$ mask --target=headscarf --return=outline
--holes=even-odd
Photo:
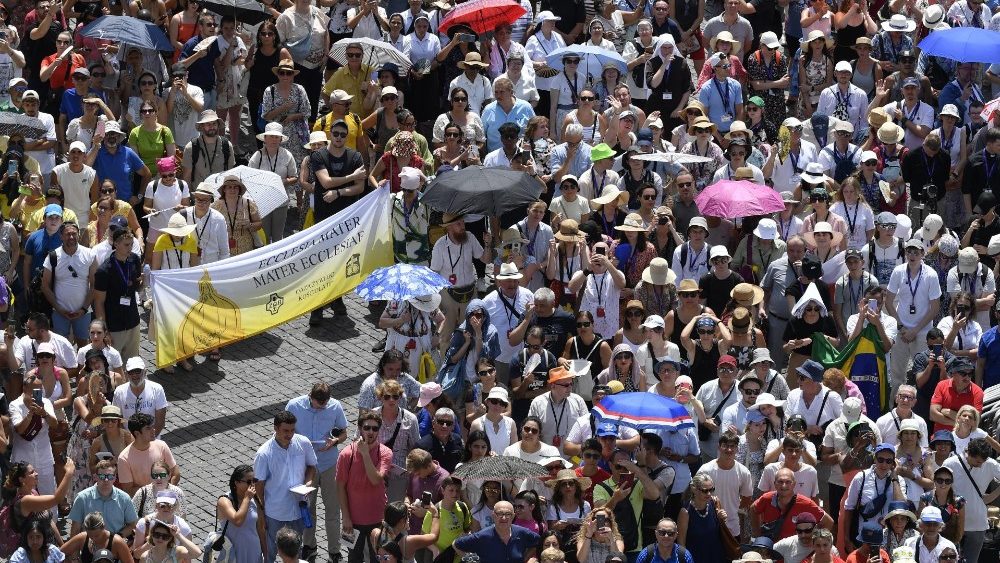
[[[416,144],[412,134],[406,130],[401,132],[397,133],[393,141],[392,155],[396,157],[410,157],[416,154]]]
[[[811,302],[816,303],[820,308],[820,314],[824,317],[830,315],[815,283],[809,283],[805,291],[793,307],[791,312],[792,316],[801,319],[803,316],[805,307]]]
[[[662,59],[661,47],[665,44],[670,44],[673,48],[673,53],[671,58],[678,57],[679,53],[674,37],[669,33],[658,36],[655,40],[654,56]],[[668,63],[671,61],[664,61],[664,63]]]

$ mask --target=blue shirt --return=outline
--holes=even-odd
[[[116,486],[108,497],[102,497],[98,491],[97,484],[85,489],[78,494],[73,502],[69,517],[73,522],[82,523],[86,515],[92,512],[100,512],[103,516],[106,529],[113,533],[119,533],[128,524],[137,522],[139,517],[130,496]]]
[[[474,553],[480,556],[480,563],[521,563],[527,559],[526,554],[529,549],[536,547],[540,544],[540,537],[537,533],[520,526],[512,525],[511,536],[506,545],[500,538],[494,526],[487,527],[475,533],[461,537],[455,540],[453,545],[458,549],[466,553]]]
[[[134,150],[121,144],[113,155],[102,145],[98,152],[93,166],[96,172],[99,186],[106,179],[110,179],[116,187],[116,198],[123,201],[127,201],[133,196],[132,187],[132,175],[143,168],[145,164]]]
[[[698,99],[708,110],[708,117],[718,128],[722,132],[728,132],[732,122],[736,119],[736,108],[743,103],[742,88],[738,81],[732,78],[727,78],[724,83],[712,78],[704,83],[698,94]],[[723,120],[723,115],[728,115],[728,119]]]
[[[325,451],[319,451],[325,445],[327,438],[331,437],[331,430],[335,429],[346,430],[348,425],[344,411],[340,402],[335,399],[331,398],[323,409],[316,409],[311,406],[311,402],[308,394],[291,400],[286,404],[285,409],[297,417],[296,433],[305,436],[312,444],[317,461],[317,471],[322,472],[335,466],[339,453],[339,447],[333,447]]]
[[[663,448],[669,448],[672,453],[682,456],[693,455],[697,456],[701,454],[697,433],[694,428],[686,428],[679,431],[672,431],[660,430],[655,432],[662,438]],[[675,470],[675,479],[670,493],[680,493],[686,489],[691,480],[690,466],[682,461],[664,460],[664,462]]]
[[[83,116],[82,99],[75,88],[71,88],[64,91],[62,97],[59,112],[66,115],[66,120],[67,124],[74,119]],[[86,95],[90,97],[95,95],[92,91]]]
[[[569,166],[568,173],[580,178],[592,166],[591,157],[591,146],[581,141],[573,161]],[[554,147],[551,152],[549,158],[549,164],[550,170],[555,171],[561,168],[566,159],[567,151],[567,143],[564,142]],[[555,196],[561,195],[561,189],[557,184]],[[595,197],[600,196],[599,192]]]
[[[656,545],[654,544],[643,549],[636,559],[636,563],[694,563],[690,552],[682,547],[675,543],[670,556],[666,559],[662,558]],[[680,553],[683,553],[683,557],[680,557]]]
[[[198,86],[206,93],[213,91],[215,87],[216,79],[214,61],[222,55],[218,45],[218,41],[214,41],[208,49],[208,55],[201,58],[191,64],[188,68],[188,83]],[[194,54],[194,47],[200,43],[204,38],[199,35],[195,35],[185,43],[181,53],[180,60],[188,58]]]
[[[523,133],[529,119],[535,116],[535,112],[527,102],[516,98],[510,113],[504,112],[503,108],[495,101],[488,104],[482,112],[481,117],[487,140],[487,152],[493,151],[501,147],[499,127],[505,123],[510,122],[517,124]]]
[[[978,357],[986,362],[983,375],[983,390],[995,385],[1000,384],[1000,342],[998,342],[998,327],[994,326],[985,332],[979,340]]]
[[[25,243],[25,253],[32,255],[32,268],[30,273],[32,277],[40,272],[44,266],[44,262],[49,252],[59,248],[62,244],[61,236],[59,231],[52,235],[49,235],[43,225],[43,227],[30,234]],[[23,280],[27,284],[31,280]]]
[[[300,434],[294,434],[287,449],[280,446],[273,437],[260,446],[254,459],[255,478],[266,482],[264,491],[266,516],[283,522],[291,522],[301,519],[298,504],[301,497],[290,492],[289,488],[303,484],[307,467],[317,465],[317,458],[309,439]]]
[[[432,428],[432,419],[429,413],[426,409],[422,408],[417,411],[419,435],[423,437],[431,434]],[[458,424],[452,424],[454,434],[461,438],[461,431]]]

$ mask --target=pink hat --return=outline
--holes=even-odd
[[[427,405],[435,398],[441,395],[443,391],[441,385],[435,382],[429,382],[420,385],[420,393],[417,406],[421,408]]]
[[[39,344],[37,350],[36,354],[40,354],[44,353],[46,354],[50,354],[54,356],[56,353],[54,345],[50,342],[44,342]]]
[[[174,157],[169,156],[161,158],[156,161],[157,169],[160,174],[172,172],[176,171],[176,162]]]

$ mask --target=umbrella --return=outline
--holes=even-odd
[[[237,166],[235,168],[208,176],[204,181],[215,187],[222,185],[225,176],[234,175],[239,177],[246,187],[247,193],[257,205],[260,217],[264,217],[282,205],[286,205],[288,196],[281,177],[277,174],[270,171],[251,168],[247,166]]]
[[[692,164],[703,163],[712,161],[711,158],[698,155],[676,152],[666,152],[659,151],[650,153],[640,153],[632,155],[633,160],[679,164]]]
[[[364,37],[357,38],[347,38],[337,41],[332,47],[328,56],[345,67],[348,63],[346,53],[347,45],[362,46],[362,60],[366,66],[376,67],[386,63],[392,63],[397,65],[401,72],[405,72],[413,65],[407,56],[389,43]]]
[[[462,24],[469,27],[476,33],[493,32],[498,25],[512,24],[525,14],[526,10],[518,2],[511,0],[474,0],[460,4],[450,11],[446,17],[440,22],[438,29],[439,34],[445,34],[451,25]]]
[[[497,168],[488,168],[481,166],[470,166],[457,171],[453,171],[438,175],[429,185],[422,197],[421,202],[438,211],[455,214],[482,214],[492,216],[498,216],[515,209],[521,210],[540,197],[543,186],[535,179],[523,172]]]
[[[1000,63],[1000,32],[974,27],[957,27],[932,32],[918,44],[924,54],[948,58],[963,63]]]
[[[233,16],[236,21],[246,23],[250,25],[256,25],[272,17],[270,12],[268,12],[262,3],[256,0],[206,0],[198,3],[202,7],[221,16]]]
[[[627,64],[620,54],[614,51],[610,51],[598,46],[590,45],[571,45],[554,50],[546,56],[546,62],[549,67],[558,70],[563,70],[562,58],[566,55],[578,55],[581,59],[577,72],[591,80],[599,80],[602,74],[604,64],[611,62],[615,64],[623,76],[628,72]]]
[[[118,41],[122,43],[138,47],[160,51],[173,51],[174,47],[161,29],[154,24],[129,16],[104,15],[85,26],[82,32],[84,36],[98,39]]]
[[[695,426],[686,408],[673,399],[653,393],[633,392],[625,392],[607,396],[594,406],[592,411],[596,419],[602,422],[611,422],[628,426],[638,430],[678,430]]]
[[[5,136],[9,136],[13,134],[19,134],[28,139],[40,139],[44,138],[47,132],[47,127],[39,118],[6,111],[0,111],[0,135]]]
[[[476,479],[502,481],[510,481],[529,478],[543,478],[549,475],[547,470],[542,465],[512,456],[498,456],[485,457],[478,460],[462,464],[451,475],[462,480],[469,479]]]
[[[779,193],[767,186],[757,184],[744,180],[722,180],[709,186],[699,193],[695,200],[700,211],[704,215],[725,218],[734,218],[765,215],[784,210],[784,203]]]
[[[366,301],[387,300],[401,300],[434,294],[451,285],[446,279],[426,266],[398,263],[388,267],[378,268],[359,284],[355,290],[359,297]]]

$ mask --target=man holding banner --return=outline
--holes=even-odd
[[[368,176],[360,153],[345,146],[349,130],[347,123],[339,118],[330,125],[330,143],[326,151],[315,151],[309,158],[309,165],[316,178],[314,204],[314,222],[318,223],[357,202],[364,191],[364,181]],[[347,310],[342,298],[337,298],[330,305],[336,315],[347,315]],[[322,321],[322,307],[311,311],[309,326],[318,326]]]

